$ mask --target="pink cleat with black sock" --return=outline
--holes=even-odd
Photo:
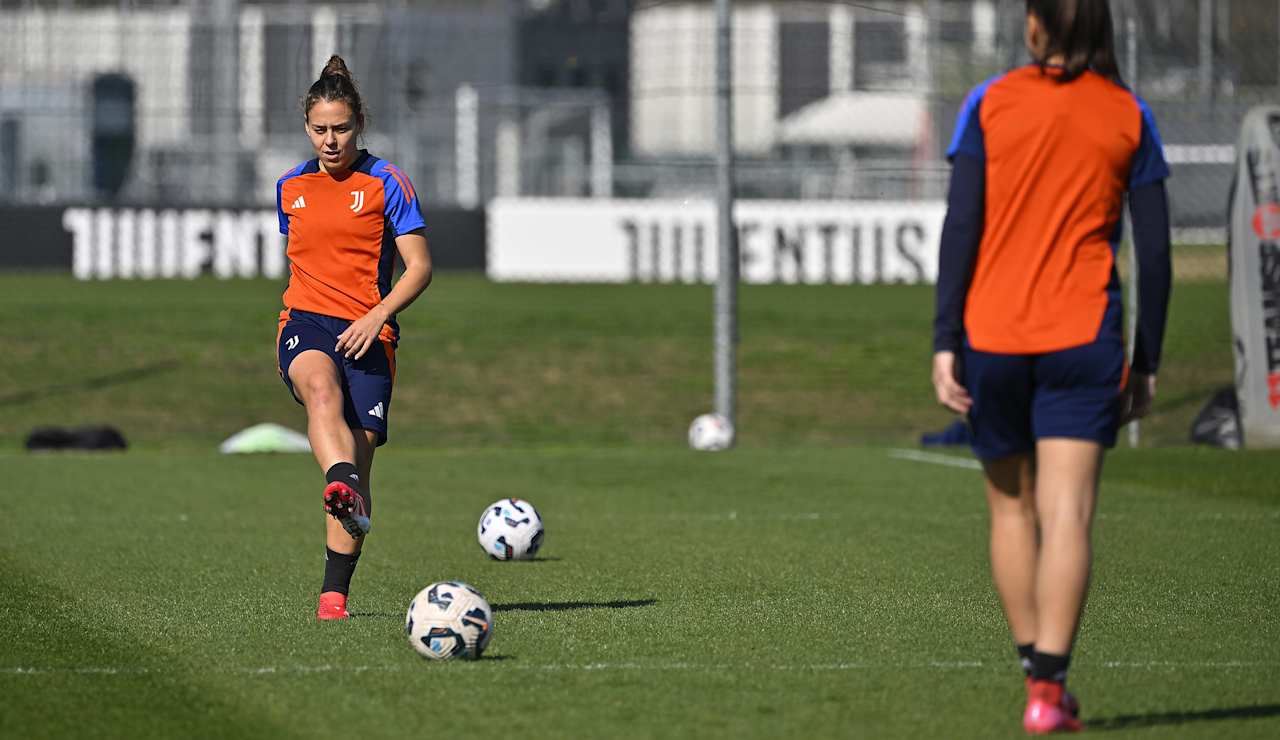
[[[1080,710],[1079,702],[1073,694],[1064,688],[1062,695],[1062,706],[1073,718],[1079,718]],[[1029,697],[1033,680],[1029,675],[1025,679],[1025,684]]]
[[[1080,732],[1084,726],[1071,712],[1065,700],[1069,697],[1062,683],[1046,680],[1032,680],[1029,684],[1029,696],[1023,719],[1024,728],[1029,734],[1038,735],[1060,732]],[[1074,707],[1078,712],[1078,704]]]
[[[334,591],[327,591],[320,595],[316,616],[317,620],[342,620],[350,618],[346,609],[347,595]]]

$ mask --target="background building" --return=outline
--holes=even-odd
[[[708,192],[712,184],[713,38],[710,3],[619,0],[499,0],[343,3],[155,0],[0,1],[0,200],[7,203],[268,204],[277,175],[308,152],[298,126],[300,97],[331,52],[346,55],[368,101],[372,121],[367,146],[402,164],[435,203],[476,207],[495,195],[648,197]],[[737,2],[735,14],[735,120],[740,194],[749,198],[939,198],[948,170],[940,157],[960,101],[973,83],[1023,60],[1020,0],[885,0],[861,5],[833,2]],[[1136,0],[1115,5],[1124,74],[1155,108],[1174,167],[1173,205],[1183,237],[1219,238],[1238,120],[1250,104],[1277,98],[1280,69],[1280,12],[1273,0]]]

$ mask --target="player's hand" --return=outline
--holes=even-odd
[[[961,414],[968,413],[972,405],[972,401],[966,389],[959,383],[957,370],[956,353],[949,351],[935,352],[933,359],[932,380],[939,403],[951,410]]]
[[[389,317],[389,313],[382,304],[378,304],[363,317],[355,321],[339,335],[335,351],[350,359],[360,359],[378,339],[383,326]]]
[[[1146,416],[1149,412],[1156,393],[1156,376],[1152,374],[1147,374],[1131,372],[1126,386],[1121,395],[1121,415],[1120,424],[1123,425]]]

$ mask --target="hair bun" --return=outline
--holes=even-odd
[[[320,75],[321,77],[330,76],[337,76],[352,80],[352,76],[344,61],[341,56],[335,54],[330,57],[323,69]]]

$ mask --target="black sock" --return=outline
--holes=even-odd
[[[361,489],[361,483],[357,469],[354,464],[347,462],[340,462],[330,466],[325,475],[327,483],[341,481],[358,489]]]
[[[1070,655],[1055,655],[1036,651],[1032,659],[1033,663],[1031,677],[1035,680],[1047,680],[1065,684],[1068,668],[1070,661]]]
[[[347,554],[338,553],[326,547],[325,554],[325,573],[322,588],[322,592],[336,591],[344,595],[348,594],[350,582],[361,553]]]
[[[330,483],[337,481],[341,481],[350,485],[358,491],[365,500],[366,512],[371,517],[371,494],[359,476],[357,469],[352,463],[344,462],[339,462],[330,467],[326,473],[326,481]]]
[[[1034,651],[1034,643],[1016,644],[1017,653],[1025,676],[1031,676],[1032,672]]]

